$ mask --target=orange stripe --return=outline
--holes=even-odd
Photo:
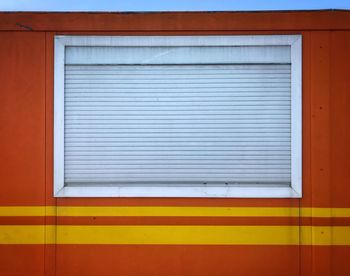
[[[350,226],[350,218],[317,218],[305,217],[301,218],[293,217],[98,217],[89,216],[79,217],[73,217],[69,216],[65,217],[55,217],[51,216],[43,217],[0,217],[0,225],[72,225],[287,225],[318,226]]]

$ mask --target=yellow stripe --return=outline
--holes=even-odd
[[[310,208],[284,207],[142,207],[114,207],[110,206],[106,207],[89,206],[83,207],[64,206],[60,207],[48,206],[8,206],[4,207],[0,207],[0,216],[170,216],[183,216],[187,217],[191,216],[208,217],[295,217],[350,217],[350,208]]]
[[[72,207],[59,207],[56,213],[60,216],[185,216],[212,217],[216,217],[220,216],[225,217],[229,217],[258,216],[297,216],[299,212],[299,209],[287,208],[266,208],[238,207]]]
[[[4,206],[0,207],[0,216],[44,216],[47,214],[45,210],[48,209],[50,210],[49,214],[53,214],[55,212],[52,212],[54,207],[36,206]]]
[[[350,245],[350,227],[332,227],[264,226],[67,226],[63,225],[57,226],[36,226],[32,225],[28,226],[8,225],[10,226],[0,226],[0,244],[100,244],[186,244],[193,245],[197,244],[218,245],[331,245]]]

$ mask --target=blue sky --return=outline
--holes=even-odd
[[[3,11],[213,11],[236,10],[292,10],[315,9],[350,9],[350,0],[260,0],[0,0],[0,10]]]

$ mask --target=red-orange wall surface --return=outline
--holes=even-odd
[[[153,275],[215,275],[315,275],[350,275],[350,20],[350,11],[309,11],[305,12],[290,12],[140,13],[0,13],[0,253],[0,275]],[[121,35],[173,35],[302,34],[303,152],[303,199],[174,198],[53,198],[53,107],[54,37],[58,34]]]

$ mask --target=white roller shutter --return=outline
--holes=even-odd
[[[196,184],[265,184],[291,185],[291,76],[290,53],[277,48],[280,60],[284,62],[254,64],[249,62],[236,64],[233,59],[227,64],[215,64],[215,54],[206,60],[207,64],[196,64],[197,58],[184,60],[184,64],[167,64],[167,58],[158,59],[156,64],[135,65],[131,64],[113,65],[100,64],[96,61],[89,65],[78,61],[86,60],[89,55],[81,49],[67,51],[65,70],[64,93],[64,175],[65,186],[85,184],[97,185],[118,184],[129,185],[140,184],[165,185],[170,183],[175,185]],[[117,60],[114,54],[112,60]]]

